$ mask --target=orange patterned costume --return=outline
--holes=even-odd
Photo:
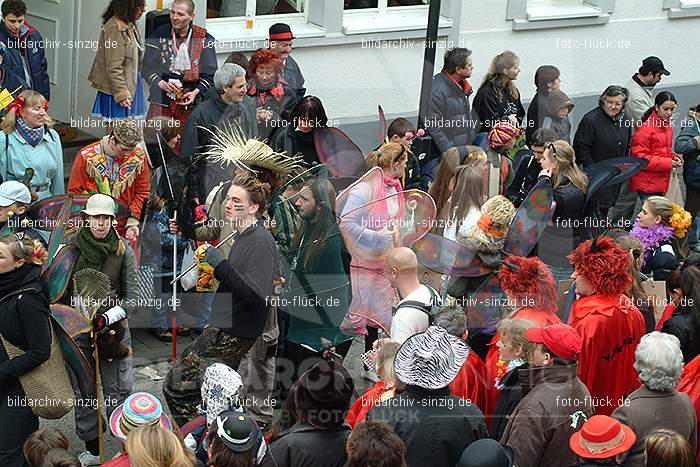
[[[143,149],[138,146],[125,158],[113,158],[108,151],[108,136],[101,140],[86,146],[79,151],[74,161],[68,186],[67,193],[82,194],[101,193],[110,195],[122,201],[130,209],[130,216],[126,223],[126,227],[137,225],[145,202],[150,196],[150,175],[146,155]]]

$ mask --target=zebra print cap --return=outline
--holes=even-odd
[[[469,347],[458,338],[449,334],[445,329],[435,326],[430,326],[425,332],[414,335],[406,340],[397,353],[394,363],[396,375],[401,382],[427,389],[438,389],[448,386],[457,375],[469,355]]]

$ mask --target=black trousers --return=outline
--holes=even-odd
[[[4,388],[0,405],[0,467],[24,467],[28,465],[23,453],[23,445],[28,437],[39,428],[38,418],[27,404],[25,394],[19,382],[18,380],[14,384],[10,384]]]

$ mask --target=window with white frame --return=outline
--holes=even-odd
[[[291,14],[303,12],[306,0],[207,0],[207,18],[227,18],[244,17],[253,18],[257,16],[279,14]]]
[[[670,19],[698,16],[700,16],[700,0],[664,0],[663,8],[667,10]]]
[[[430,0],[344,0],[343,27],[343,34],[350,35],[401,31],[416,30],[425,30],[426,27]],[[453,21],[448,16],[441,16],[439,24],[439,28],[450,27]]]
[[[614,0],[508,0],[507,20],[512,20],[513,30],[539,29],[599,24],[604,24],[609,20],[609,16],[614,9]]]

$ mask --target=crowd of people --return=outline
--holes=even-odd
[[[145,0],[111,0],[103,14],[100,41],[88,79],[96,93],[92,114],[104,121],[106,135],[76,152],[66,186],[61,138],[53,128],[46,59],[39,32],[25,21],[26,5],[20,0],[2,2],[0,84],[15,98],[2,112],[0,154],[0,463],[7,466],[270,467],[543,466],[695,466],[698,460],[697,421],[700,410],[700,248],[697,219],[700,208],[700,103],[679,124],[675,95],[655,88],[669,72],[660,58],[649,55],[625,85],[609,85],[577,125],[568,117],[574,107],[555,65],[542,65],[533,76],[537,91],[526,111],[517,84],[521,60],[510,50],[494,56],[480,86],[474,92],[472,51],[464,48],[447,49],[441,71],[433,77],[430,109],[417,126],[404,117],[378,123],[385,140],[365,157],[342,131],[331,127],[321,99],[306,93],[308,84],[292,55],[294,36],[289,24],[271,25],[268,45],[247,56],[235,52],[219,67],[211,34],[195,24],[193,0],[171,0],[169,21],[140,36],[138,24],[146,8]],[[159,394],[134,390],[132,330],[143,327],[164,343],[192,334],[196,337],[173,359]],[[79,446],[70,446],[66,435],[50,424],[39,429],[39,418],[60,418],[73,410]],[[64,402],[67,389],[72,406],[59,413],[40,409],[36,399]],[[121,452],[104,454],[104,436],[120,441]]]

